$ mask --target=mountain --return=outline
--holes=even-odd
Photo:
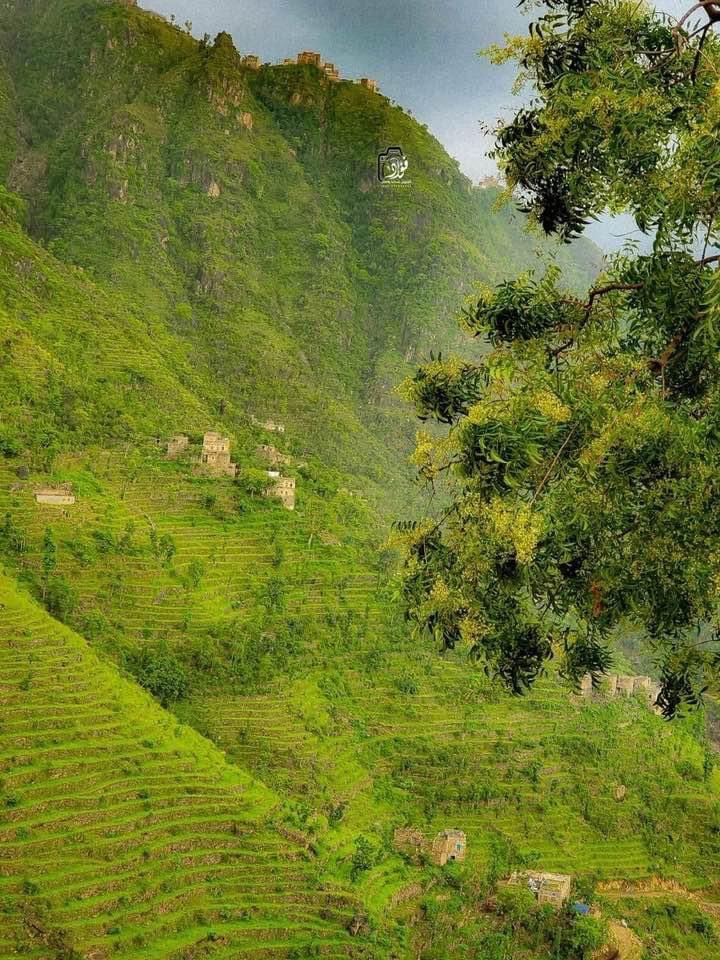
[[[656,956],[710,960],[718,946],[712,920],[720,882],[718,775],[698,716],[667,725],[637,699],[581,701],[553,674],[523,701],[499,691],[459,653],[440,657],[425,640],[410,635],[397,600],[387,517],[420,512],[408,458],[415,423],[394,390],[419,357],[451,341],[459,352],[484,349],[464,342],[454,319],[476,287],[556,259],[575,288],[587,287],[601,266],[589,243],[559,249],[527,233],[521,217],[498,204],[499,191],[474,188],[430,133],[382,94],[308,64],[257,65],[244,60],[227,34],[202,42],[131,2],[9,0],[0,9],[0,932],[0,957],[189,960],[200,957],[533,958],[567,956],[585,928],[574,916],[546,914],[494,883],[523,865],[573,874],[576,897],[593,899],[616,933],[624,916]],[[398,848],[396,828],[434,833],[454,826],[468,836],[468,862],[443,869]],[[210,430],[228,437],[237,476],[202,468],[203,435]],[[399,144],[410,163],[402,186],[377,181],[378,154]],[[271,467],[296,483],[295,511],[266,495]],[[167,440],[186,437],[168,457]]]
[[[231,433],[254,417],[284,421],[303,450],[363,480],[380,500],[397,504],[412,422],[391,393],[416,356],[450,339],[458,311],[475,283],[493,281],[537,261],[517,216],[493,213],[494,193],[473,187],[430,134],[386,98],[352,82],[334,83],[313,65],[247,68],[226,33],[207,45],[131,5],[67,0],[44,3],[22,0],[2,13],[5,37],[4,167],[8,188],[26,200],[29,233],[63,264],[79,268],[143,323],[169,365],[189,364],[205,382],[202,394]],[[391,144],[401,144],[410,161],[411,183],[395,189],[376,182],[377,155]],[[599,261],[587,245],[576,252],[553,251],[579,281],[587,281]],[[174,414],[158,421],[157,432],[185,426]]]

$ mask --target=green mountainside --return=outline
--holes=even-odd
[[[161,19],[122,4],[66,0],[48,3],[24,0],[4,13],[8,100],[5,168],[8,187],[27,201],[30,233],[64,264],[76,266],[115,297],[117,308],[138,317],[173,370],[182,359],[192,365],[214,414],[233,433],[250,416],[284,421],[301,449],[362,479],[381,499],[402,502],[398,481],[413,425],[392,392],[416,354],[446,340],[463,300],[477,281],[491,282],[535,262],[534,245],[511,214],[492,214],[493,193],[473,188],[431,135],[383,97],[353,83],[333,84],[313,66],[246,69],[227,34],[205,47]],[[402,143],[411,161],[412,185],[405,189],[381,189],[374,178],[378,153],[392,143]],[[559,251],[580,282],[591,273],[574,255]],[[63,362],[79,361],[83,343],[63,351]],[[136,388],[144,391],[146,373],[138,370]]]
[[[416,424],[393,391],[418,358],[448,341],[466,351],[454,319],[473,289],[555,258],[578,288],[591,282],[600,258],[589,244],[557,249],[525,233],[520,217],[495,207],[498,192],[474,188],[428,132],[384,97],[352,82],[333,83],[314,66],[245,67],[228,34],[203,43],[129,2],[9,0],[0,12],[0,955],[62,960],[345,957],[510,960],[590,956],[579,943],[596,922],[548,912],[494,883],[522,865],[573,874],[577,899],[592,898],[610,924],[626,917],[653,957],[712,960],[719,944],[713,923],[720,899],[720,783],[699,715],[667,724],[636,700],[581,702],[553,675],[520,701],[500,692],[459,653],[443,657],[409,633],[396,597],[387,517],[416,513],[419,495],[406,462]],[[401,827],[467,832],[468,860],[445,869],[399,851],[392,836]],[[268,482],[261,444],[277,447],[298,490],[294,512],[262,495]],[[203,434],[211,429],[229,435],[238,476],[216,477],[197,471]],[[377,153],[399,143],[411,161],[406,188],[381,187],[375,176]],[[37,503],[38,488],[71,484],[74,504]],[[189,436],[188,449],[170,461],[164,442],[179,432]]]

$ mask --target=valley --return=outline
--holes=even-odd
[[[423,488],[410,457],[418,422],[397,388],[422,359],[447,349],[477,359],[488,344],[466,338],[456,320],[478,291],[527,270],[558,263],[573,290],[588,290],[603,266],[600,251],[584,241],[562,246],[526,230],[522,216],[499,203],[501,189],[474,187],[429,131],[371,85],[337,80],[313,63],[255,64],[227,33],[200,40],[159,16],[120,0],[7,0],[0,16],[0,960],[167,960],[342,957],[372,960],[541,960],[591,957],[591,947],[569,941],[586,933],[612,944],[605,920],[654,960],[712,960],[718,953],[720,894],[720,774],[700,710],[667,723],[638,696],[583,698],[552,664],[527,696],[513,696],[469,656],[467,643],[445,652],[404,617],[395,521],[441,514],[448,491]],[[592,918],[543,910],[524,887],[502,882],[527,869],[572,876],[572,902],[592,903]],[[407,828],[431,836],[455,828],[467,839],[467,858],[441,866],[400,848],[395,832]],[[400,142],[411,163],[412,188],[383,190],[374,177],[379,152]],[[237,469],[203,466],[203,441],[212,431]],[[275,473],[293,483],[290,500],[278,499]],[[626,651],[615,661],[616,672],[640,673]]]

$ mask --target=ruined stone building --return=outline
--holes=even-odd
[[[265,496],[280,499],[286,509],[294,510],[296,502],[296,482],[294,478],[285,477],[280,475],[279,471],[267,471],[268,475],[272,482],[266,489]]]
[[[631,696],[634,689],[634,677],[630,676],[618,676],[616,686],[616,696]]]
[[[231,462],[230,455],[230,439],[214,432],[206,432],[203,439],[203,446],[199,462],[201,468],[215,475],[223,475],[235,477],[237,470],[237,465]]]
[[[455,829],[447,829],[438,833],[432,841],[428,840],[426,836],[418,829],[410,827],[395,829],[394,836],[394,844],[396,848],[410,855],[428,854],[434,863],[441,866],[453,861],[461,862],[465,860],[467,845],[465,832]]]
[[[507,883],[514,885],[526,885],[535,896],[540,904],[547,904],[559,910],[570,897],[572,885],[572,876],[544,872],[530,871],[514,872]]]
[[[283,424],[270,421],[265,421],[262,425],[266,430],[280,434],[285,434],[285,428]]]
[[[37,503],[52,505],[74,505],[76,501],[71,484],[64,484],[54,487],[48,487],[38,488],[35,492],[35,499]]]
[[[609,675],[604,679],[602,689],[609,698],[622,697],[629,697],[639,693],[643,698],[649,707],[658,711],[656,704],[660,690],[660,686],[648,676]],[[580,695],[584,698],[591,698],[594,692],[590,675],[586,674],[581,680]]]
[[[175,459],[188,449],[189,441],[189,437],[185,435],[174,435],[167,443],[167,459]]]
[[[258,455],[269,463],[274,466],[285,464],[290,462],[290,457],[283,454],[273,446],[268,444],[262,444],[255,449]]]
[[[377,81],[373,79],[367,78],[361,78],[358,82],[359,84],[374,93],[377,93],[379,90],[379,86]]]
[[[411,827],[397,828],[394,832],[393,841],[396,848],[405,852],[421,852],[427,849],[428,842],[425,836],[421,831]]]
[[[441,866],[450,861],[464,861],[466,854],[466,834],[458,829],[448,829],[438,833],[432,843],[431,852],[433,862]]]
[[[334,81],[339,81],[340,77],[339,69],[334,64],[329,62],[325,62],[323,69],[328,78]]]
[[[241,63],[244,66],[254,70],[259,70],[261,63],[259,56],[253,54],[249,54],[242,57]]]

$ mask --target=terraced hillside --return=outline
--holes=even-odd
[[[569,873],[577,884],[615,889],[610,901],[599,891],[597,901],[606,916],[619,918],[630,908],[641,930],[653,921],[632,898],[633,888],[663,879],[684,902],[681,890],[702,890],[706,905],[720,902],[720,848],[714,832],[720,817],[720,777],[708,767],[701,726],[696,717],[670,726],[636,700],[581,702],[556,680],[548,677],[530,696],[517,700],[497,691],[461,660],[438,660],[431,651],[369,644],[348,656],[336,656],[320,669],[251,697],[203,696],[181,708],[237,761],[292,798],[290,809],[300,826],[317,830],[319,809],[325,833],[318,838],[329,874],[354,885],[374,917],[394,917],[403,936],[408,936],[408,903],[422,903],[429,918],[445,888],[436,868],[410,862],[393,846],[393,829],[410,825],[430,836],[451,826],[464,830],[468,839],[468,862],[460,872],[465,893],[456,904],[458,915],[486,895],[478,890],[487,875],[503,876],[524,863],[545,871]],[[367,841],[373,853],[365,871],[353,877],[354,853]],[[716,940],[698,937],[698,952],[687,956],[711,958]],[[443,933],[441,916],[434,932],[451,951],[454,925]],[[690,911],[712,930],[714,912]]]
[[[194,447],[185,460],[171,462],[152,444],[120,458],[108,452],[60,459],[52,481],[73,481],[78,501],[65,509],[36,503],[32,493],[49,475],[33,473],[21,481],[8,469],[1,475],[0,498],[4,550],[17,576],[26,580],[40,600],[57,580],[71,585],[72,606],[61,612],[97,646],[146,683],[144,650],[153,668],[171,653],[190,683],[170,704],[179,721],[209,736],[239,769],[248,771],[280,798],[274,822],[316,852],[315,871],[327,882],[352,890],[382,935],[410,950],[415,934],[407,922],[408,902],[424,901],[438,882],[436,868],[408,862],[392,845],[393,829],[410,824],[430,835],[449,826],[461,827],[469,838],[468,878],[490,875],[502,849],[506,873],[512,864],[531,863],[539,869],[568,872],[580,882],[627,885],[663,879],[717,897],[720,856],[712,825],[720,820],[720,790],[697,718],[668,725],[637,702],[576,702],[566,687],[549,677],[528,698],[513,699],[495,689],[460,656],[443,659],[406,635],[395,608],[371,517],[361,500],[319,478],[312,467],[300,468],[297,511],[245,494],[232,481],[196,475]],[[358,850],[372,851],[363,869],[357,869]],[[615,898],[606,909],[620,915],[624,901]],[[47,572],[49,535],[52,569]]]
[[[2,541],[18,573],[34,583],[41,596],[50,583],[72,584],[71,622],[100,641],[131,637],[146,641],[164,637],[180,647],[194,637],[206,637],[233,630],[250,630],[272,621],[324,632],[326,644],[333,629],[375,630],[387,607],[380,579],[383,561],[376,522],[364,501],[307,464],[284,468],[298,474],[298,508],[291,512],[260,496],[250,496],[233,481],[197,475],[197,449],[178,462],[164,460],[164,450],[153,446],[129,451],[125,458],[99,451],[59,462],[51,482],[73,482],[77,503],[64,509],[37,503],[34,493],[49,477],[34,473],[21,480],[10,470],[0,471],[0,516],[5,517]],[[48,578],[47,563],[48,537],[52,544],[52,570]]]
[[[338,890],[318,884],[316,867],[302,845],[271,826],[278,796],[225,760],[221,752],[157,707],[152,700],[92,654],[83,640],[47,616],[3,574],[0,580],[3,602],[0,624],[1,778],[0,956],[177,958],[204,955],[211,950],[214,957],[287,956],[312,943],[323,956],[349,956],[351,940],[345,929],[353,914],[353,903]]]
[[[444,657],[408,632],[396,599],[384,511],[415,512],[405,457],[414,422],[391,394],[418,354],[450,338],[454,315],[477,282],[495,282],[538,262],[519,218],[493,210],[494,194],[473,188],[430,134],[383,96],[303,64],[248,69],[227,33],[203,42],[121,0],[10,0],[0,11],[0,327],[0,954],[56,960],[361,957],[377,960],[547,960],[550,947],[523,934],[495,882],[520,865],[570,872],[579,897],[606,886],[595,902],[609,918],[626,914],[660,960],[679,944],[686,960],[712,960],[719,943],[711,909],[720,899],[720,783],[698,717],[667,725],[636,702],[582,704],[551,675],[523,700],[502,694],[459,653]],[[428,834],[456,825],[469,837],[468,863],[444,870],[396,849],[392,833],[406,825]],[[268,466],[256,448],[277,443],[297,484],[297,509],[291,512],[264,496]],[[412,159],[413,189],[388,193],[372,180],[377,151],[400,141]],[[238,478],[200,475],[199,444],[206,429],[229,435]],[[588,285],[597,264],[591,249],[541,247],[542,257],[558,257],[577,286]],[[682,934],[676,941],[648,895],[658,889],[680,911]],[[36,502],[38,487],[70,483],[76,502],[62,507]],[[163,442],[181,430],[191,436],[187,454],[170,462]],[[551,938],[574,918],[539,918]],[[287,426],[281,435],[261,426],[271,417]]]

